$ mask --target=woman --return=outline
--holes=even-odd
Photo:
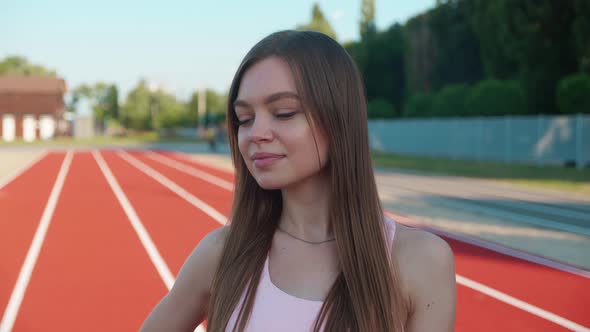
[[[432,234],[402,226],[384,217],[378,196],[369,152],[366,105],[361,77],[352,59],[337,42],[318,32],[283,31],[269,35],[252,48],[240,65],[230,88],[227,118],[229,139],[236,172],[236,185],[230,223],[206,236],[187,259],[172,290],[156,307],[145,322],[142,331],[190,331],[206,318],[209,331],[357,331],[453,331],[455,311],[455,285],[453,256],[448,244]]]

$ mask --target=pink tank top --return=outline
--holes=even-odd
[[[321,308],[323,301],[316,301],[299,298],[284,292],[272,283],[269,272],[269,256],[267,255],[259,283],[251,315],[245,329],[245,332],[257,331],[255,332],[276,331],[288,332],[293,331],[312,331],[315,320]],[[387,245],[391,248],[395,232],[396,225],[394,221],[386,217],[385,220]],[[239,310],[238,306],[232,313],[225,331],[231,332],[236,323],[237,317]],[[243,303],[245,293],[243,293],[239,303]]]

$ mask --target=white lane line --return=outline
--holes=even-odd
[[[545,310],[518,299],[507,294],[457,274],[456,279],[457,283],[475,290],[481,293],[483,293],[500,301],[508,304],[542,318],[548,320],[565,328],[575,331],[590,332],[590,328],[581,325]]]
[[[25,293],[38,257],[47,232],[64,183],[72,161],[73,155],[72,151],[68,151],[62,164],[38,226],[18,277],[14,288],[0,323],[0,332],[10,332],[12,329]]]
[[[169,291],[174,283],[175,279],[165,261],[162,257],[146,229],[143,225],[136,212],[124,193],[110,169],[100,153],[96,151],[91,151],[102,172],[119,202],[127,216],[152,262]]]
[[[191,204],[204,212],[219,223],[223,225],[227,224],[227,217],[206,203],[199,199],[171,180],[147,165],[124,151],[119,151],[118,155],[132,165],[157,181],[161,184],[177,194]]]
[[[151,152],[146,152],[146,157],[159,162],[165,165],[176,169],[187,174],[192,176],[203,180],[220,187],[229,191],[233,191],[233,183],[212,175],[208,173],[182,163],[157,153]]]
[[[92,153],[100,168],[131,223],[153,264],[156,268],[167,288],[170,291],[175,281],[175,277],[174,277],[162,256],[160,254],[155,244],[139,218],[133,207],[124,193],[100,152],[93,150]],[[193,331],[198,332],[207,332],[203,325],[200,325]]]
[[[39,155],[34,158],[23,166],[15,171],[15,172],[7,176],[2,179],[0,179],[0,190],[6,186],[9,183],[13,181],[31,167],[38,162],[48,155],[48,151],[42,151]]]
[[[232,165],[232,167],[225,167],[220,165],[216,162],[212,160],[206,160],[199,158],[198,159],[194,158],[189,154],[180,152],[172,152],[174,155],[188,162],[199,164],[201,164],[208,167],[214,168],[222,172],[224,172],[230,175],[235,175],[235,169]],[[230,157],[230,161],[231,163],[231,159]]]

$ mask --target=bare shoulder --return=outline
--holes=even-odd
[[[393,252],[398,262],[402,281],[411,305],[411,315],[408,324],[408,331],[416,331],[429,330],[428,326],[438,326],[438,330],[445,331],[451,331],[454,324],[456,301],[455,268],[453,252],[446,241],[434,234],[418,229],[412,228],[397,224]],[[448,327],[440,330],[441,326]]]
[[[154,331],[173,331],[188,330],[193,331],[200,322],[205,319],[212,281],[220,259],[229,230],[229,225],[212,231],[203,238],[185,261],[170,292],[162,299],[150,314],[141,328],[141,332]]]
[[[223,226],[212,231],[205,236],[194,249],[190,256],[187,259],[183,267],[191,270],[195,270],[202,276],[207,276],[208,285],[212,281],[214,273],[219,262],[226,239],[229,233],[229,226]]]
[[[418,269],[416,272],[426,272],[421,269],[428,269],[432,266],[426,263],[443,264],[452,263],[453,259],[452,251],[447,242],[438,236],[429,232],[415,228],[405,226],[398,223],[396,226],[396,231],[394,243],[394,252],[400,263],[411,264],[411,271]]]
[[[197,248],[202,248],[214,256],[216,254],[220,254],[223,247],[226,239],[229,233],[230,226],[224,226],[216,229],[208,233],[200,242]]]
[[[181,269],[172,291],[173,294],[176,290],[187,291],[187,288],[197,288],[192,290],[193,294],[200,293],[206,296],[209,290],[222,253],[223,248],[229,231],[229,226],[225,226],[216,229],[207,234],[198,244],[186,260]]]

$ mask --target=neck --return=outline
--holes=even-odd
[[[288,232],[298,237],[309,241],[318,242],[334,238],[328,215],[330,186],[328,176],[323,172],[290,186],[282,189],[283,209],[279,222],[279,227]]]

